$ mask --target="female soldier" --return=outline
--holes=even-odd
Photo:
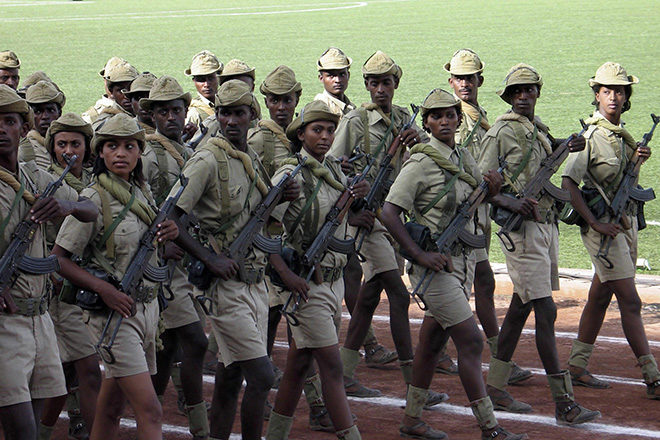
[[[81,255],[88,270],[107,273],[120,280],[130,264],[139,245],[139,240],[156,216],[150,194],[144,185],[140,156],[145,142],[145,133],[131,117],[125,114],[118,114],[111,117],[96,134],[92,142],[92,149],[98,154],[93,171],[95,182],[93,186],[85,188],[82,192],[96,204],[101,214],[96,222],[88,225],[66,219],[59,232],[53,252],[59,258],[62,276],[81,289],[97,293],[108,308],[113,310],[124,318],[113,345],[114,363],[104,362],[105,374],[98,399],[93,427],[90,438],[94,440],[116,438],[120,419],[126,399],[130,403],[136,415],[138,437],[151,440],[162,439],[161,424],[162,410],[152,385],[150,375],[155,373],[155,342],[158,323],[157,285],[145,280],[142,298],[132,298],[116,289],[114,285],[86,271],[71,260],[72,255]],[[83,311],[83,317],[94,339],[98,340],[108,317],[108,312]],[[158,242],[178,237],[178,229],[173,221],[168,220],[159,225]],[[150,264],[157,265],[157,256],[153,253]]]
[[[279,386],[266,437],[268,440],[287,439],[293,421],[293,416],[303,385],[304,379],[314,359],[318,363],[324,398],[330,418],[340,439],[361,439],[358,429],[352,419],[343,385],[342,368],[338,344],[338,334],[344,290],[342,271],[347,259],[344,254],[328,251],[317,269],[316,275],[309,284],[305,280],[288,268],[279,255],[271,255],[271,263],[290,291],[304,299],[296,313],[300,326],[290,326],[293,338],[291,342],[284,374]],[[326,216],[344,190],[347,180],[337,162],[325,156],[334,138],[334,133],[339,117],[320,101],[314,101],[304,107],[300,115],[287,128],[287,136],[307,160],[302,171],[298,176],[305,189],[297,200],[277,207],[272,216],[284,225],[289,237],[289,242],[299,253],[312,243]],[[273,177],[275,183],[295,167],[297,159],[285,159],[282,166]],[[364,180],[353,187],[355,197],[363,197],[368,192],[368,184]],[[346,231],[346,222],[342,222],[334,236],[344,239]],[[362,215],[350,222],[366,222],[365,226],[370,227],[373,220],[369,221],[368,215]]]
[[[585,135],[587,146],[584,150],[570,156],[563,174],[562,186],[571,192],[571,204],[587,224],[581,230],[582,240],[591,258],[595,271],[586,304],[581,317],[577,339],[573,341],[572,351],[568,362],[573,384],[594,388],[608,388],[609,384],[592,376],[586,369],[597,337],[613,294],[616,295],[621,315],[621,322],[630,346],[636,357],[646,384],[648,398],[660,400],[660,373],[655,359],[650,351],[640,312],[641,302],[635,286],[635,265],[637,254],[638,226],[635,209],[628,210],[625,215],[632,226],[625,231],[620,224],[611,223],[611,217],[608,211],[596,218],[577,186],[583,181],[585,187],[598,194],[602,191],[610,201],[617,191],[624,169],[636,151],[643,162],[651,155],[649,147],[639,147],[621,122],[621,114],[630,109],[631,85],[638,83],[638,78],[628,74],[619,63],[607,62],[600,67],[589,83],[595,95],[593,104],[597,107],[592,117],[584,121],[591,125]],[[613,264],[613,268],[607,268],[600,259],[595,257],[604,236],[612,239],[608,257]]]
[[[416,222],[428,227],[433,234],[439,234],[449,222],[460,204],[467,199],[481,177],[475,161],[466,149],[456,147],[454,135],[461,121],[461,102],[444,90],[434,89],[421,105],[424,128],[433,136],[428,144],[417,144],[411,151],[411,156],[392,185],[382,212],[383,223],[400,244],[414,259],[410,274],[413,285],[418,283],[423,272],[427,269],[437,272],[424,296],[428,310],[421,327],[419,343],[413,361],[413,377],[408,389],[405,413],[399,432],[403,437],[423,439],[438,439],[447,437],[444,433],[433,429],[420,418],[441,348],[450,335],[457,347],[459,374],[474,414],[482,431],[482,438],[521,439],[527,436],[511,434],[497,424],[490,399],[487,395],[481,371],[482,338],[468,301],[469,287],[466,282],[469,266],[476,264],[471,249],[461,247],[450,256],[423,250],[409,235],[400,219],[400,215],[404,210],[414,216]],[[492,169],[484,176],[490,196],[498,193],[503,178]],[[446,272],[444,268],[453,266],[453,272]]]
[[[70,283],[66,283],[63,292],[61,279],[53,277],[54,293],[50,300],[49,311],[54,324],[61,360],[65,371],[71,368],[73,377],[77,376],[79,382],[81,406],[78,410],[77,423],[70,404],[67,408],[71,421],[69,430],[70,434],[85,430],[79,422],[81,412],[88,431],[92,426],[98,393],[101,383],[101,375],[92,339],[83,322],[82,311],[79,307],[71,303],[67,303],[66,294],[75,293]],[[77,156],[77,160],[65,177],[67,184],[79,193],[92,181],[92,171],[82,166],[90,156],[93,128],[75,113],[67,113],[51,123],[45,135],[45,146],[53,161],[49,170],[56,179],[61,175],[67,163],[62,154]],[[63,407],[66,395],[46,400],[40,428],[40,440],[48,439]],[[50,247],[54,244],[61,222],[47,225],[47,240]],[[71,389],[72,384],[67,382],[67,388]],[[72,377],[67,371],[66,378]]]

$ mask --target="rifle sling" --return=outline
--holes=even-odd
[[[321,187],[323,183],[323,179],[318,177],[318,181],[313,191],[307,196],[307,200],[300,213],[294,221],[291,228],[292,234],[297,228],[302,221],[304,217],[308,212],[313,204],[316,200]],[[307,219],[312,223],[317,224],[318,222],[318,209],[316,209],[316,222],[311,219]],[[303,168],[303,173],[305,174],[307,168]],[[305,189],[310,188],[306,184]],[[311,176],[305,176],[305,178],[310,177],[311,179]],[[313,229],[316,231],[317,227]]]
[[[104,233],[100,241],[99,246],[105,246],[109,259],[114,259],[115,254],[114,239],[114,232],[118,225],[123,221],[135,200],[135,191],[131,191],[131,197],[120,213],[114,219],[111,224],[112,215],[110,211],[110,202],[108,198],[108,194],[98,182],[93,187],[100,195],[102,203],[102,211],[104,223]]]
[[[518,178],[529,162],[533,149],[533,145],[537,138],[538,134],[538,127],[534,123],[534,129],[532,137],[527,150],[523,159],[510,178],[506,179],[511,186],[515,188],[515,184]],[[512,127],[517,138],[519,144],[521,148],[525,145],[526,137],[523,132],[521,124],[512,124]]]
[[[13,213],[18,205],[19,202],[22,198],[25,191],[25,183],[23,178],[19,174],[20,183],[20,187],[16,194],[9,211],[6,216],[2,220],[0,227],[0,246],[5,247],[6,243],[4,237],[4,233]]]

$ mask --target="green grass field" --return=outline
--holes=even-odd
[[[209,48],[225,62],[238,57],[256,68],[258,83],[277,65],[286,64],[294,69],[303,86],[303,104],[321,90],[315,71],[315,60],[330,45],[339,46],[354,59],[353,78],[348,93],[354,103],[368,101],[359,70],[365,59],[377,49],[387,52],[402,66],[404,73],[395,101],[402,105],[421,101],[433,87],[447,87],[447,73],[441,68],[457,48],[468,47],[478,52],[486,66],[479,100],[493,119],[508,109],[496,94],[509,67],[521,61],[537,67],[545,82],[536,112],[550,127],[557,138],[579,129],[578,119],[590,115],[592,95],[586,81],[604,61],[618,61],[641,80],[634,90],[632,110],[624,115],[629,131],[638,139],[650,126],[649,112],[660,113],[660,66],[657,61],[660,12],[655,1],[620,1],[582,2],[562,0],[487,2],[471,0],[438,2],[370,0],[315,3],[309,0],[209,1],[198,3],[178,1],[13,1],[0,1],[0,49],[14,49],[22,61],[21,75],[24,79],[35,70],[45,70],[67,94],[67,111],[83,112],[103,93],[103,84],[98,72],[113,54],[127,59],[141,71],[173,75],[192,91],[191,81],[182,74],[194,53]],[[561,227],[561,267],[591,267],[575,228]],[[639,252],[660,274],[660,226],[652,225],[640,235]],[[641,183],[646,186],[656,183],[660,159],[655,157],[644,167]],[[660,221],[660,202],[651,202],[646,209],[648,220]],[[502,255],[495,250],[493,260],[502,261]]]

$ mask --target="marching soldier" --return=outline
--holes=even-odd
[[[352,63],[352,59],[345,55],[343,51],[334,47],[330,47],[321,56],[317,62],[317,69],[319,73],[319,80],[323,85],[324,91],[316,95],[314,99],[323,101],[329,107],[332,112],[337,114],[341,117],[345,115],[356,107],[345,94],[350,77],[350,67]]]
[[[214,116],[215,97],[218,87],[218,74],[222,72],[223,65],[219,60],[212,52],[204,50],[196,54],[193,58],[190,67],[184,71],[185,75],[191,77],[197,91],[198,95],[194,98],[191,101],[186,118],[186,123],[198,126],[208,117]]]

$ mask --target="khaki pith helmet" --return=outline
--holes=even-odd
[[[293,70],[287,66],[283,65],[279,65],[276,69],[269,73],[261,85],[259,90],[264,96],[268,93],[279,95],[284,95],[293,92],[301,92],[302,88],[301,83],[297,81]]]
[[[456,75],[470,75],[483,72],[484,64],[480,59],[476,53],[470,49],[464,48],[466,49],[460,49],[456,51],[449,62],[444,65],[444,69],[451,74]]]
[[[112,83],[122,82],[129,81],[133,81],[139,74],[136,68],[126,61],[121,59],[109,66],[107,64],[103,72],[102,70],[104,79]],[[110,61],[107,63],[110,64]]]
[[[26,101],[18,95],[14,89],[4,84],[0,84],[0,113],[17,113],[21,115],[25,121],[29,124],[30,128],[34,128],[34,118],[32,110]]]
[[[105,141],[118,137],[134,138],[138,142],[140,149],[144,149],[145,137],[145,131],[140,127],[135,119],[124,113],[119,113],[109,118],[95,134],[92,140],[91,149],[98,155],[102,146]]]
[[[423,117],[432,110],[436,109],[454,107],[458,107],[457,112],[460,113],[460,109],[461,103],[453,94],[440,88],[436,88],[429,93],[421,105],[421,112]]]
[[[348,69],[352,63],[352,59],[346,55],[341,49],[334,47],[330,47],[322,54],[317,62],[317,69],[318,71]]]
[[[286,134],[289,139],[294,142],[298,142],[297,134],[297,130],[312,122],[321,120],[324,121],[329,121],[337,125],[339,121],[339,115],[333,113],[325,103],[318,100],[316,100],[309,103],[302,109],[300,113],[286,128]]]
[[[403,72],[401,67],[397,65],[393,59],[383,52],[379,50],[370,56],[364,64],[362,68],[362,73],[365,78],[370,75],[378,76],[383,75],[393,75],[397,79],[401,79]]]
[[[81,133],[85,139],[86,150],[91,150],[91,142],[94,132],[91,124],[87,123],[78,115],[74,113],[67,113],[51,123],[46,133],[45,140],[45,147],[52,155],[55,134],[62,132],[74,132]],[[86,155],[90,154],[86,151]]]
[[[596,85],[629,85],[636,84],[640,81],[636,76],[627,74],[626,70],[619,64],[614,62],[607,62],[600,66],[593,78],[589,79],[589,86],[592,87]]]
[[[149,93],[149,97],[140,99],[139,103],[141,108],[144,110],[151,110],[156,102],[165,102],[180,99],[184,101],[186,107],[188,107],[191,101],[191,93],[185,92],[175,78],[167,75],[164,75],[154,81],[153,85]]]
[[[255,81],[255,68],[251,67],[244,62],[238,59],[232,59],[225,65],[219,77],[224,80],[232,77],[244,75],[250,76]]]
[[[214,73],[221,73],[223,69],[223,65],[216,55],[209,51],[204,50],[193,56],[190,67],[183,72],[187,76],[208,75]]]
[[[124,95],[130,98],[131,95],[140,92],[149,92],[157,78],[155,75],[149,72],[144,72],[137,77],[131,84],[129,89],[123,89],[122,92]]]
[[[0,69],[20,69],[20,60],[14,52],[9,50],[4,51],[0,52]]]
[[[542,76],[531,66],[523,63],[519,63],[511,68],[505,78],[503,89],[496,92],[503,100],[510,104],[510,98],[507,89],[512,86],[523,84],[532,84],[537,85],[540,91],[543,84]]]
[[[39,104],[52,102],[58,104],[62,108],[66,101],[64,94],[51,82],[42,80],[29,87],[26,92],[26,101],[30,104]]]
[[[256,100],[253,95],[249,86],[245,82],[233,79],[225,82],[220,86],[216,95],[215,103],[216,107],[231,107],[245,105],[249,105],[256,113],[257,111],[255,104]]]

